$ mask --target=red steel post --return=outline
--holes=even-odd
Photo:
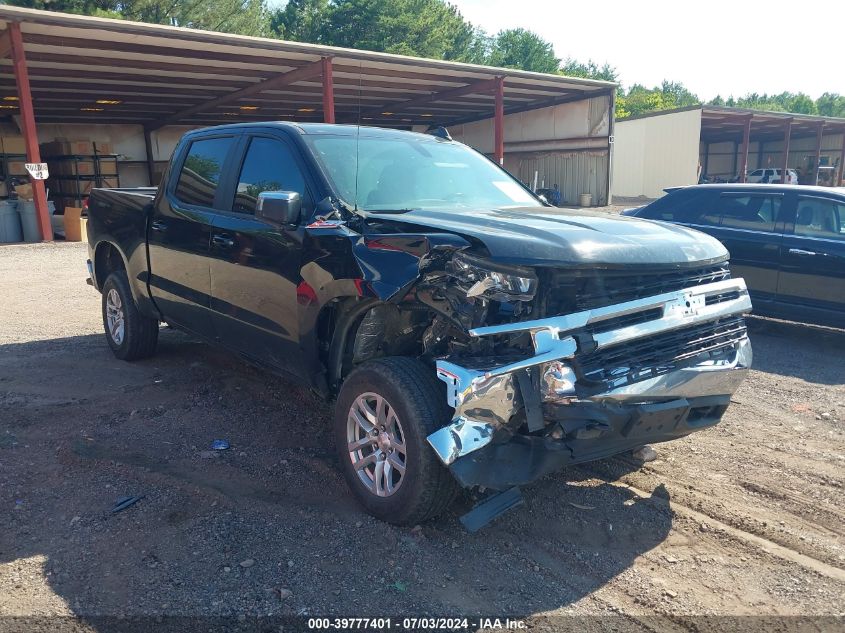
[[[843,128],[843,138],[838,170],[837,182],[839,187],[845,184],[845,128]]]
[[[788,184],[788,167],[792,125],[793,121],[793,117],[787,120],[784,138],[783,158],[781,176],[781,184]]]
[[[324,122],[332,124],[335,123],[335,113],[333,88],[332,57],[324,57],[321,59],[322,67],[322,81]]]
[[[753,115],[749,115],[745,122],[743,136],[740,165],[739,182],[743,183],[747,182],[747,178],[748,158],[750,142],[750,132]]]
[[[810,184],[814,185],[818,185],[819,172],[823,135],[825,124],[826,123],[822,122],[818,124],[815,154],[815,164],[814,173]]]
[[[495,140],[494,156],[496,161],[499,165],[503,165],[504,153],[504,77],[496,77],[495,98],[494,132]]]
[[[9,22],[8,28],[11,45],[13,68],[19,100],[21,116],[21,127],[24,138],[28,162],[33,163],[41,162],[32,98],[20,24],[16,22]],[[43,241],[52,241],[53,232],[49,213],[44,180],[31,179],[39,228]]]

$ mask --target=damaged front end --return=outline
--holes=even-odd
[[[502,490],[528,482],[565,466],[606,457],[646,444],[671,440],[718,423],[751,364],[752,352],[742,316],[752,308],[744,280],[731,278],[724,261],[699,268],[639,273],[604,271],[579,272],[538,270],[498,265],[461,252],[453,257],[442,276],[425,279],[416,287],[416,297],[441,314],[426,333],[425,348],[435,356],[437,377],[447,384],[447,403],[456,410],[451,423],[428,436],[429,444],[462,485]],[[462,329],[463,336],[448,335]]]

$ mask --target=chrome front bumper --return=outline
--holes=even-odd
[[[450,465],[456,460],[489,444],[497,430],[506,425],[522,405],[517,397],[517,372],[540,365],[546,368],[540,384],[544,402],[568,402],[575,397],[575,374],[565,362],[578,352],[578,344],[572,334],[607,320],[658,310],[660,315],[648,321],[592,334],[592,341],[597,351],[648,337],[749,312],[752,307],[744,279],[729,279],[695,287],[572,314],[518,323],[478,328],[470,331],[471,336],[477,337],[529,332],[533,340],[534,356],[491,368],[468,368],[446,360],[436,361],[437,376],[447,384],[447,401],[456,411],[451,423],[428,436],[428,441],[444,464]],[[727,358],[685,367],[589,396],[588,400],[596,402],[608,401],[618,404],[732,394],[743,380],[752,360],[751,347],[747,337],[739,341]]]

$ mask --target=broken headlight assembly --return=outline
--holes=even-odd
[[[534,272],[527,268],[501,265],[463,252],[457,252],[446,266],[446,271],[464,286],[468,297],[480,297],[500,302],[521,301],[529,301],[533,299],[536,292],[538,280]]]

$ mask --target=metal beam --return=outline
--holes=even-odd
[[[19,99],[21,119],[21,127],[26,147],[27,161],[31,163],[40,163],[41,159],[33,106],[20,23],[10,22],[7,29],[10,41],[10,45],[13,68]],[[43,241],[52,241],[53,234],[44,181],[31,179],[34,201],[39,228]]]
[[[843,183],[845,183],[845,130],[843,130],[843,138],[838,169],[837,182],[839,186],[843,186]]]
[[[144,136],[146,156],[146,160],[149,184],[151,186],[156,186],[155,177],[155,164],[151,137],[152,131],[146,128],[144,130]]]
[[[322,102],[323,106],[324,122],[332,124],[335,123],[334,90],[333,79],[332,58],[324,56],[321,60],[322,90]]]
[[[817,185],[818,183],[819,172],[823,135],[825,124],[826,123],[820,122],[817,128],[817,132],[815,154],[815,162],[814,173],[810,184]]]
[[[786,123],[784,135],[784,143],[783,158],[781,176],[781,184],[788,184],[788,167],[790,146],[792,125],[793,119],[789,118]]]
[[[362,110],[360,114],[369,114],[375,112],[399,112],[409,107],[415,107],[439,101],[451,99],[466,95],[491,92],[495,90],[499,78],[492,78],[494,79],[483,80],[470,84],[437,92],[424,96],[383,106],[373,107]]]
[[[537,100],[524,104],[505,108],[505,115],[509,115],[524,112],[570,103],[601,96],[606,96],[612,93],[608,91],[601,91],[599,92],[573,95],[569,94],[559,97],[549,99]],[[486,115],[472,115],[474,116],[457,119],[450,122],[450,125],[456,125],[470,123],[489,119],[490,117]]]
[[[189,117],[199,113],[208,112],[219,106],[224,105],[270,90],[275,90],[291,84],[320,76],[323,69],[323,62],[320,60],[301,67],[289,72],[274,76],[266,80],[240,89],[183,110],[161,120],[150,126],[151,130],[157,129],[166,125],[178,123]]]
[[[744,124],[741,159],[740,165],[739,182],[744,184],[747,180],[748,155],[750,143],[750,134],[753,115],[748,115]]]
[[[496,162],[500,165],[503,165],[504,155],[504,77],[497,77],[495,84],[495,102],[494,125],[494,154]]]

